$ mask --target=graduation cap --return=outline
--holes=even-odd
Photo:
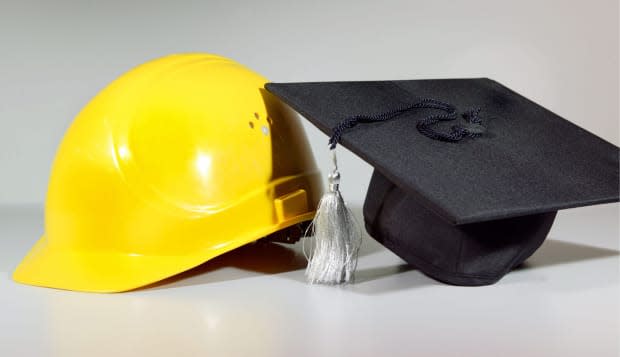
[[[374,170],[363,208],[365,228],[372,237],[409,263],[437,280],[456,285],[485,285],[494,283],[533,254],[546,238],[558,210],[619,201],[619,175],[618,148],[496,82],[487,78],[351,82],[267,83],[266,88],[328,135],[331,150],[341,144],[372,165]],[[350,224],[350,214],[334,199],[320,207],[315,222],[315,235],[327,236],[315,243],[314,270],[309,272],[310,281],[336,283],[350,280],[358,245],[355,231]],[[330,176],[330,195],[339,196],[337,165]],[[345,236],[334,242],[332,235]],[[334,261],[333,254],[341,256]]]

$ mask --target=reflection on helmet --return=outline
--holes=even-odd
[[[265,79],[237,63],[219,56],[204,54],[170,55],[139,66],[110,84],[83,109],[67,132],[58,150],[52,169],[46,202],[45,232],[14,272],[14,279],[22,283],[73,290],[107,292],[125,291],[149,284],[186,270],[242,245],[311,220],[322,189],[320,179],[304,131],[295,114],[264,90]]]

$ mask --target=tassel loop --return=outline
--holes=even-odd
[[[331,150],[332,156],[333,168],[332,172],[328,175],[328,182],[329,192],[334,192],[339,191],[340,179],[340,173],[338,170],[337,159],[335,149]]]

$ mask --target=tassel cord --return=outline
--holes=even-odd
[[[329,147],[332,151],[340,142],[344,132],[356,126],[360,123],[367,123],[387,121],[407,112],[418,109],[433,109],[442,111],[445,113],[430,115],[416,123],[416,127],[419,132],[428,137],[434,140],[450,142],[457,142],[467,137],[477,137],[484,133],[485,128],[480,117],[480,108],[472,109],[463,113],[462,116],[468,124],[464,126],[460,125],[455,125],[451,127],[451,132],[445,133],[436,130],[432,127],[439,122],[456,120],[459,117],[456,109],[453,105],[437,100],[428,98],[415,103],[398,107],[395,109],[376,114],[366,115],[356,115],[343,120],[333,128],[331,136],[329,140]]]

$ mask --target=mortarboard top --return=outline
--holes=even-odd
[[[428,100],[446,103],[459,114],[449,120],[421,122],[448,110],[438,107],[407,110],[384,122],[362,123],[343,132],[339,142],[375,167],[364,206],[366,228],[372,236],[409,262],[439,280],[460,285],[482,285],[494,282],[533,253],[547,236],[557,210],[618,201],[618,148],[491,79],[468,79],[414,80],[358,82],[270,83],[265,87],[328,135],[344,120],[359,115],[374,115]],[[460,140],[450,140],[460,130],[453,125],[466,128],[476,135],[466,135]],[[473,112],[477,121],[466,121]]]

